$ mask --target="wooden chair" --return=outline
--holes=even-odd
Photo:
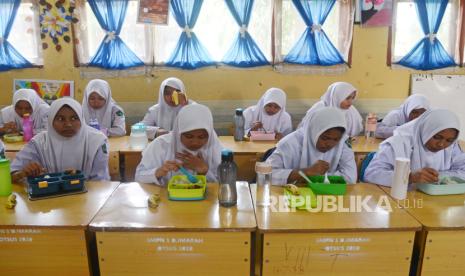
[[[121,177],[120,170],[120,163],[119,152],[117,151],[110,151],[109,156],[109,170],[110,176],[112,181],[120,181]]]

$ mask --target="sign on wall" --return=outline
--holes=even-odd
[[[30,79],[14,79],[13,93],[19,89],[26,88],[35,90],[41,98],[45,100],[49,105],[56,99],[68,96],[73,98],[74,94],[74,82],[72,81],[46,80]]]

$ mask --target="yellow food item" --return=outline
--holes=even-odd
[[[11,209],[15,208],[17,202],[16,200],[16,196],[15,194],[11,194],[7,199],[6,204],[5,202],[5,206],[7,209]]]
[[[70,184],[79,184],[80,182],[80,180],[72,180],[71,179]]]
[[[38,182],[38,187],[41,188],[47,188],[48,186],[48,182],[46,181],[40,181],[42,182]]]
[[[148,201],[148,206],[151,208],[157,208],[159,204],[160,200],[160,195],[158,194],[153,194],[149,196]]]
[[[175,91],[172,93],[172,97],[174,104],[175,102],[176,107],[179,103],[179,96],[177,91]]]
[[[298,187],[292,184],[287,184],[283,187],[294,195],[300,195],[300,191],[299,191]]]

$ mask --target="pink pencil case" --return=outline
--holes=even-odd
[[[250,131],[250,140],[252,141],[275,140],[275,132],[267,133],[264,131]]]

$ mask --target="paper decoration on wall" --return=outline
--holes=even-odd
[[[45,100],[49,105],[55,100],[67,96],[74,97],[74,81],[43,80],[33,79],[14,79],[14,91],[23,88],[27,88],[35,90],[41,98]]]
[[[52,6],[52,1],[41,0],[39,1],[40,7],[40,14],[39,19],[41,31],[41,37],[44,41],[47,35],[51,38],[56,50],[60,51],[62,47],[60,43],[62,42],[61,39],[67,43],[71,42],[71,36],[69,35],[70,25],[71,22],[75,23],[79,20],[72,16],[75,8],[75,1],[71,0],[67,1],[63,0],[56,0]],[[47,50],[48,46],[47,42],[43,41],[42,48]]]
[[[392,22],[392,18],[393,0],[359,0],[361,7],[361,25],[369,27],[381,27],[390,26]]]
[[[139,3],[137,23],[154,24],[160,24],[167,25],[168,23],[169,4],[169,0],[140,0]]]

